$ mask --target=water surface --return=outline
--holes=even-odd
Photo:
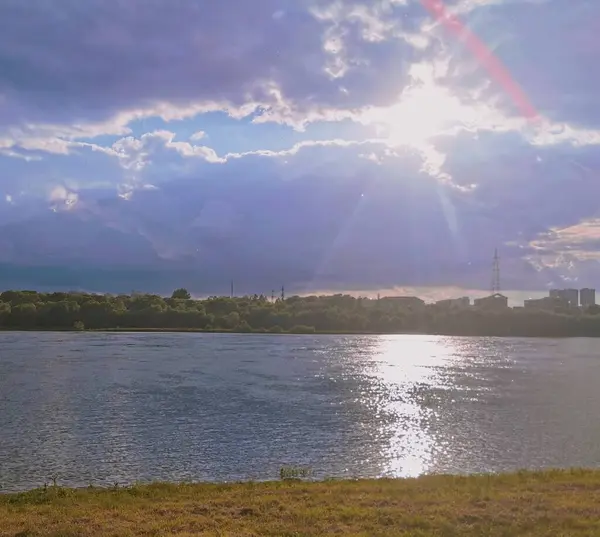
[[[413,476],[430,472],[460,473],[549,467],[596,466],[600,461],[600,341],[585,339],[515,339],[420,336],[327,336],[180,334],[0,333],[0,486],[5,490],[32,488],[57,475],[61,484],[78,485],[155,480],[226,480],[278,478],[278,469],[285,464],[310,466],[316,476]]]

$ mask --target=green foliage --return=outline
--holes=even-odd
[[[173,291],[171,298],[174,299],[180,299],[187,300],[191,299],[191,295],[186,288],[180,288]]]
[[[315,333],[315,327],[313,326],[299,325],[294,325],[290,330],[291,333],[298,334],[308,334]]]
[[[575,310],[555,313],[521,309],[497,311],[486,311],[474,307],[465,309],[447,309],[432,305],[412,306],[397,300],[374,300],[343,295],[297,297],[272,301],[262,295],[239,297],[213,297],[203,300],[192,300],[185,289],[179,289],[168,298],[152,294],[139,294],[114,296],[83,293],[37,293],[33,291],[6,291],[0,294],[0,329],[21,329],[99,330],[108,329],[137,330],[183,330],[310,334],[315,333],[424,333],[450,335],[523,336],[579,336],[600,337],[600,309],[592,307],[585,311]]]
[[[235,329],[236,332],[244,333],[248,333],[253,332],[253,330],[251,326],[244,320],[239,323]]]
[[[284,467],[280,468],[280,480],[296,480],[306,478],[311,475],[311,471],[309,468],[289,466]]]

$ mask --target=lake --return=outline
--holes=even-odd
[[[316,478],[337,477],[413,476],[433,472],[470,473],[546,467],[597,466],[600,462],[600,339],[516,339],[421,336],[323,336],[192,334],[12,333],[0,333],[0,491],[30,489],[57,477],[59,484],[77,486],[156,480],[219,481],[277,479],[282,465],[309,466]]]

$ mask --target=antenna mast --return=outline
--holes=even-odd
[[[500,260],[497,249],[496,247],[493,260],[492,277],[492,294],[500,293]]]

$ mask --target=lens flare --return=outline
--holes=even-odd
[[[460,20],[457,16],[449,12],[442,0],[421,0],[422,5],[433,17],[451,33],[463,41],[468,49],[486,70],[491,78],[498,83],[515,104],[524,117],[533,122],[539,120],[539,114],[523,90],[513,78],[508,70],[479,37],[464,24]]]

